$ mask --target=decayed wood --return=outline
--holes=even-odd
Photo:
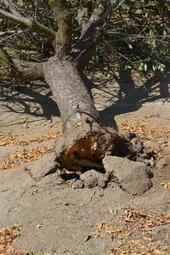
[[[107,154],[112,154],[116,153],[122,142],[121,138],[115,130],[110,128],[105,128],[103,127],[92,119],[91,118],[90,123],[83,120],[83,126],[81,123],[79,126],[68,129],[60,136],[56,142],[56,148],[55,146],[56,155],[56,159],[58,162],[60,167],[65,169],[77,171],[82,171],[87,168],[103,169],[102,161],[103,157]]]

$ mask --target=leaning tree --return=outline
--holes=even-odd
[[[101,168],[102,159],[106,153],[116,153],[122,141],[121,137],[116,130],[104,127],[101,123],[98,113],[94,105],[93,99],[90,94],[86,83],[87,81],[84,71],[92,57],[95,49],[101,38],[103,29],[109,20],[114,9],[122,3],[118,0],[96,1],[93,9],[89,4],[89,1],[83,1],[86,3],[80,7],[77,12],[77,22],[80,32],[77,39],[73,34],[73,29],[74,25],[71,20],[71,15],[70,6],[66,0],[49,0],[48,4],[55,18],[54,30],[41,23],[34,18],[30,17],[26,17],[16,3],[16,1],[6,0],[1,0],[0,16],[5,19],[13,21],[19,24],[22,30],[26,28],[33,32],[40,33],[50,40],[53,47],[53,54],[49,58],[42,62],[27,68],[22,68],[15,64],[13,60],[2,46],[0,49],[0,64],[9,67],[8,73],[5,78],[28,82],[38,80],[45,81],[49,86],[56,102],[59,108],[64,127],[62,136],[57,140],[56,146],[57,160],[63,168],[79,170],[83,167],[90,167]]]

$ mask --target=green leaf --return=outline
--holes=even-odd
[[[133,48],[132,44],[128,43],[128,47],[131,49],[133,49]]]
[[[166,36],[167,34],[166,30],[163,30],[163,35]]]
[[[146,72],[148,68],[147,64],[145,62],[144,67],[144,71]]]
[[[142,71],[143,69],[143,63],[141,63],[139,67],[139,70]]]
[[[125,69],[126,70],[133,68],[129,65],[127,64],[126,64]]]
[[[158,67],[158,71],[159,69],[162,73],[164,71],[166,66],[163,64],[159,64]]]
[[[154,71],[158,68],[154,65],[152,65],[153,72]]]

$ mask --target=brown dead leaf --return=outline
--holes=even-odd
[[[157,128],[158,127],[153,127],[149,122],[141,120],[141,121],[139,120],[134,122],[130,121],[127,121],[119,125],[120,130],[125,131],[127,131],[132,132],[137,134],[143,138],[147,138],[149,140],[156,140],[154,139],[158,137],[162,138],[165,138],[165,140],[170,132],[170,128],[161,127]]]
[[[169,224],[170,222],[170,214],[157,212],[149,212],[149,213],[145,211],[140,209],[136,209],[130,208],[131,209],[126,209],[123,214],[122,217],[126,224],[127,223],[131,223],[131,222],[135,223],[135,226],[141,228],[153,227],[162,225]]]
[[[167,190],[169,193],[170,191],[170,182],[167,183],[162,186],[166,189],[164,190]]]
[[[6,134],[2,133],[0,135],[0,146],[15,146],[17,145],[26,146],[36,142],[37,143],[41,143],[48,140],[57,138],[60,133],[61,132],[49,132],[42,134],[34,139],[30,140],[22,140],[20,139],[18,134],[10,133]]]
[[[152,231],[154,227],[164,225],[170,223],[170,214],[166,213],[156,212],[149,212],[145,210],[131,208],[127,208],[118,219],[113,221],[112,224],[102,223],[98,225],[95,231],[92,235],[93,238],[110,238],[114,240],[114,247],[110,249],[107,255],[162,255],[169,254],[170,248],[163,243],[155,240],[155,236],[153,231]]]
[[[24,255],[24,253],[19,253],[15,252],[15,251],[12,247],[12,243],[16,237],[20,235],[20,229],[17,227],[15,226],[11,228],[4,228],[0,230],[0,254],[3,255]]]
[[[18,167],[23,165],[26,163],[36,160],[40,159],[42,156],[49,152],[52,148],[53,147],[49,147],[45,146],[46,147],[40,147],[34,148],[30,150],[18,151],[16,153],[9,155],[7,159],[3,161],[0,162],[0,170],[3,170]]]

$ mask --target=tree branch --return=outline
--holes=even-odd
[[[94,9],[90,17],[84,27],[81,34],[81,37],[83,37],[83,36],[87,31],[93,23],[95,23],[100,20],[100,19],[105,12],[106,11],[106,7],[104,3],[102,2],[104,1],[100,1]]]
[[[67,6],[65,0],[49,0],[49,4],[51,7],[56,17],[58,30],[57,31],[56,35],[55,42],[56,53],[61,56],[67,54],[70,50],[71,49],[72,33],[71,16],[70,11]]]
[[[78,10],[78,11],[76,19],[79,25],[81,32],[82,35],[84,30],[85,30],[88,20],[89,20],[88,7],[84,7],[79,9]]]
[[[12,59],[7,52],[7,51],[2,48],[0,48],[0,65],[1,65],[3,69],[0,72],[0,76],[5,79],[13,79],[21,81],[28,82],[37,80],[44,81],[44,70],[43,72],[44,64],[46,63],[38,63],[28,68],[21,69],[16,66]]]
[[[17,78],[19,80],[21,80],[25,82],[39,81],[43,81],[43,82],[45,81],[44,74],[44,68],[45,62],[41,62],[43,63],[39,63],[35,64],[28,68],[26,68],[19,70],[19,72]]]
[[[0,48],[0,67],[1,65],[3,69],[2,69],[0,73],[1,77],[2,77],[4,73],[4,76],[10,76],[8,75],[15,76],[17,74],[18,70],[14,63],[12,59],[6,51],[2,48]]]
[[[31,19],[32,18],[26,18],[20,15],[21,16],[17,16],[7,11],[5,11],[2,9],[0,9],[0,15],[4,16],[5,18],[10,19],[26,27],[32,29],[30,30],[36,31],[36,32],[45,34],[49,39],[55,39],[56,35],[56,32],[45,26],[36,21]]]
[[[100,40],[101,32],[104,26],[108,21],[114,9],[117,5],[119,5],[124,2],[124,0],[120,1],[121,0],[111,0],[109,6],[108,4],[107,9],[104,4],[103,6],[103,1],[100,1],[100,2],[91,15],[90,19],[81,35],[80,40],[74,45],[73,45],[71,53],[71,57],[76,63],[80,71],[82,72],[90,59],[96,46]]]
[[[13,14],[17,16],[21,16],[20,17],[22,16],[21,11],[16,4],[15,4],[10,0],[3,0],[3,3],[7,11],[8,11]]]

